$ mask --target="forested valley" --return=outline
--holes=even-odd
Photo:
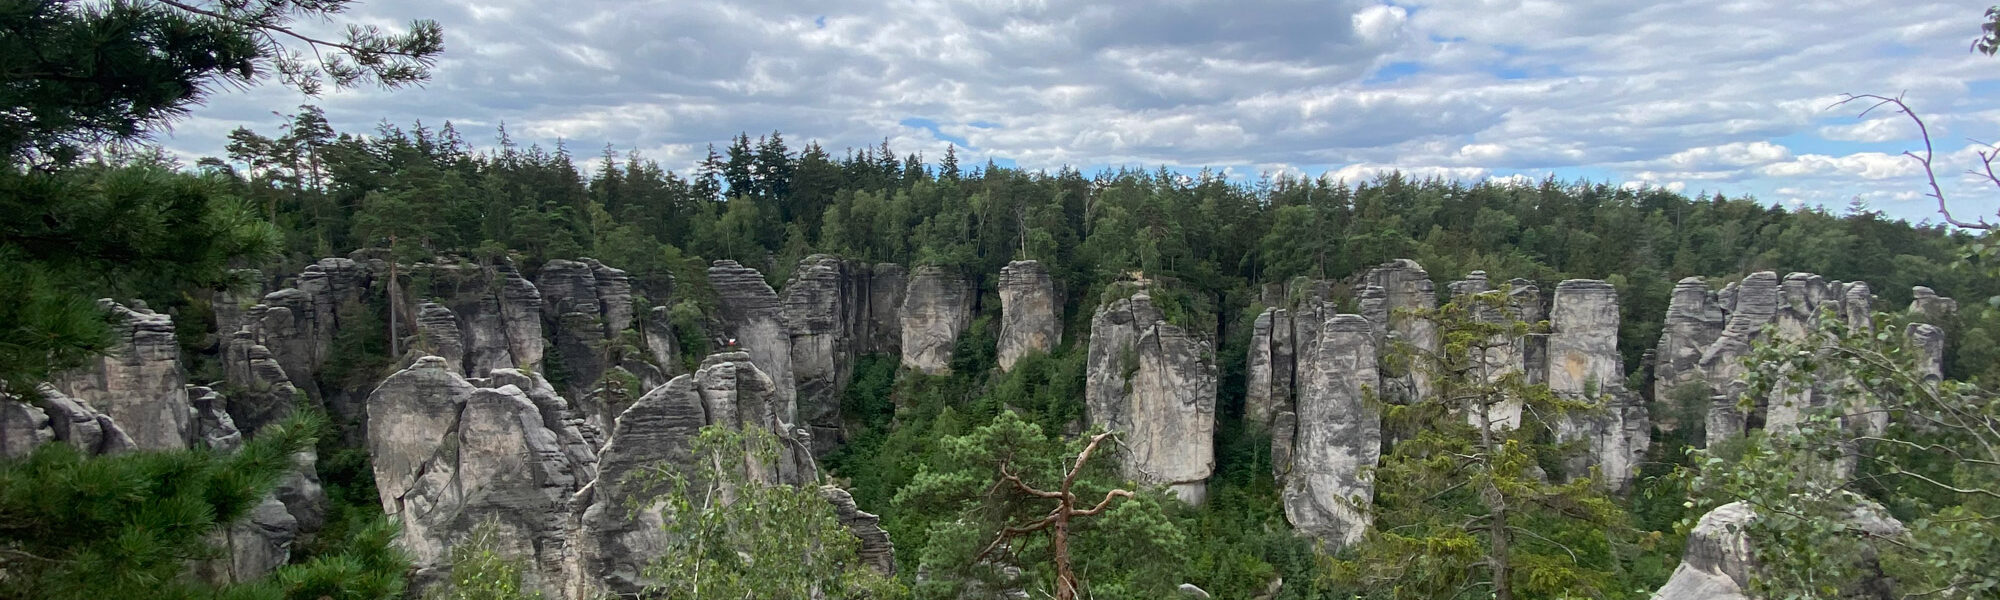
[[[210,157],[184,162],[143,143],[143,133],[256,66],[335,86],[416,83],[439,50],[434,23],[340,42],[351,63],[277,65],[258,39],[300,9],[278,1],[220,16],[137,2],[93,14],[35,2],[0,14],[13,111],[0,114],[0,183],[0,598],[1649,598],[1989,598],[2000,592],[1999,434],[2000,248],[1985,230],[1887,218],[1859,200],[1839,211],[1604,181],[1459,181],[1388,174],[1356,182],[1278,172],[1250,179],[1182,169],[1030,170],[877,147],[829,148],[775,131],[719,140],[696,167],[676,172],[639,153],[418,122],[339,132],[313,104],[230,136]],[[86,50],[78,32],[112,23],[155,31],[120,48]],[[76,45],[74,55],[11,53],[51,39]],[[117,76],[75,65],[127,61]]]

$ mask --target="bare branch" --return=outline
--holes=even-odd
[[[1947,200],[1936,177],[1934,166],[1934,147],[1927,125],[1900,97],[1890,97],[1873,94],[1844,94],[1842,99],[1828,107],[1833,108],[1857,102],[1872,101],[1870,105],[1856,116],[1862,117],[1879,108],[1891,106],[1914,122],[1918,128],[1923,142],[1922,155],[1906,150],[1903,155],[1910,157],[1922,166],[1931,190],[1928,196],[1936,200],[1941,213],[1948,224],[1967,229],[1990,230],[1996,227],[1982,218],[1975,222],[1962,221],[1951,213]],[[1991,170],[1992,159],[1981,152],[1986,163],[1988,179],[2000,186],[2000,177],[1994,177]]]

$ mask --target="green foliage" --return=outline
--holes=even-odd
[[[426,600],[538,600],[543,597],[539,592],[523,589],[524,560],[500,552],[505,542],[499,539],[500,531],[496,522],[486,521],[475,526],[471,532],[451,548],[449,555],[450,575],[448,580],[425,595]]]
[[[1619,547],[1639,538],[1622,508],[1589,476],[1559,482],[1541,466],[1578,451],[1572,444],[1555,443],[1553,421],[1597,408],[1594,402],[1558,396],[1517,370],[1497,367],[1492,355],[1510,352],[1533,328],[1509,317],[1506,291],[1492,291],[1460,299],[1414,316],[1435,320],[1441,337],[1441,351],[1429,354],[1402,347],[1415,373],[1432,381],[1433,393],[1417,402],[1387,407],[1385,428],[1404,433],[1386,451],[1374,473],[1373,525],[1360,543],[1330,561],[1335,580],[1370,598],[1451,598],[1482,587],[1500,598],[1611,597],[1628,591],[1617,579]]]
[[[1062,490],[1073,459],[1085,448],[1085,439],[1065,440],[1050,437],[1012,411],[1000,411],[990,423],[965,434],[942,439],[939,455],[896,493],[896,508],[934,518],[919,556],[918,567],[936,575],[916,590],[921,598],[985,597],[1013,585],[1024,586],[1032,596],[1053,592],[1056,574],[1048,537],[1015,538],[1011,543],[994,543],[1002,530],[1034,523],[1049,514],[1049,500],[1002,483],[1007,474],[1017,474],[1027,485],[1046,490]],[[1081,587],[1082,597],[1113,598],[1157,598],[1172,594],[1182,570],[1177,551],[1188,540],[1165,508],[1176,500],[1159,492],[1116,500],[1115,459],[1103,445],[1075,478],[1073,491],[1080,507],[1089,508],[1104,500],[1109,510],[1072,521],[1067,533],[1077,572],[1088,574]],[[1001,567],[1011,564],[1028,571],[1023,581],[1010,581]]]
[[[779,442],[771,433],[755,429],[742,431],[720,426],[703,427],[691,449],[696,467],[689,473],[670,465],[658,465],[633,475],[644,485],[665,487],[665,494],[658,497],[665,505],[668,548],[643,569],[643,577],[651,586],[647,593],[672,598],[803,598],[821,595],[830,598],[898,598],[906,595],[899,584],[858,563],[859,541],[841,525],[832,507],[816,488],[781,484],[753,474],[745,465],[775,460]]]
[[[27,394],[51,373],[72,367],[109,344],[109,328],[92,299],[105,296],[152,298],[164,310],[185,291],[204,290],[229,281],[228,261],[262,256],[277,248],[278,231],[259,220],[240,199],[227,195],[223,178],[176,173],[163,165],[136,162],[128,165],[90,164],[59,171],[0,169],[0,210],[11,217],[0,222],[0,306],[0,378],[14,394]]]
[[[358,531],[344,551],[282,568],[265,580],[229,586],[210,586],[187,575],[187,560],[218,557],[213,534],[248,514],[293,466],[292,455],[310,446],[324,425],[307,415],[265,428],[232,455],[203,449],[86,456],[66,444],[44,444],[24,458],[0,461],[0,566],[9,576],[0,579],[0,597],[93,600],[105,598],[320,598],[385,600],[399,596],[407,561],[392,549],[390,529],[378,526]]]
[[[1923,366],[1930,359],[1907,341],[1891,315],[1877,314],[1874,328],[1854,327],[1828,314],[1816,329],[1797,336],[1769,335],[1745,361],[1750,370],[1743,399],[1795,397],[1810,388],[1812,401],[1793,424],[1771,427],[1747,437],[1732,451],[1695,452],[1692,508],[1705,509],[1736,500],[1748,503],[1757,516],[1746,529],[1757,565],[1751,584],[1755,593],[1796,598],[1841,598],[1879,584],[1891,587],[1880,593],[1948,598],[1985,598],[2000,590],[2000,536],[1999,455],[2000,402],[1992,392],[1959,381],[1940,380]],[[1882,538],[1863,527],[1869,513],[1896,517],[1906,529]]]

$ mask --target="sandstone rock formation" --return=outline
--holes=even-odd
[[[1708,405],[1708,382],[1700,364],[1704,353],[1723,333],[1727,316],[1716,295],[1701,277],[1688,277],[1679,281],[1673,290],[1659,343],[1655,350],[1653,394],[1657,401],[1674,402],[1677,395],[1695,396],[1700,400],[1699,413],[1705,413]],[[1667,427],[1672,421],[1662,420],[1662,427]]]
[[[1131,297],[1115,300],[1099,308],[1093,317],[1087,367],[1086,402],[1090,424],[1123,433],[1122,467],[1127,477],[1149,484],[1170,486],[1184,501],[1197,505],[1206,498],[1206,479],[1212,474],[1217,373],[1209,343],[1166,321],[1143,289]]]
[[[888,533],[881,528],[879,516],[859,510],[849,491],[830,485],[820,487],[821,493],[834,508],[841,524],[856,535],[861,541],[857,556],[862,563],[884,576],[894,576],[896,569],[892,544]]]
[[[1363,286],[1381,289],[1380,303],[1368,302],[1373,294],[1364,295],[1357,289],[1357,297],[1363,298],[1362,315],[1376,323],[1379,331],[1385,331],[1392,340],[1409,345],[1419,353],[1434,353],[1438,351],[1440,342],[1436,324],[1428,319],[1406,313],[1437,308],[1437,300],[1432,282],[1423,267],[1412,259],[1398,259],[1371,269],[1363,278]],[[1412,372],[1384,382],[1385,392],[1402,395],[1411,400],[1430,398],[1432,383]],[[1378,345],[1386,351],[1390,346]]]
[[[792,379],[796,385],[798,420],[811,431],[815,455],[833,451],[845,439],[844,424],[840,410],[841,398],[859,355],[885,351],[875,343],[885,322],[876,319],[884,310],[872,304],[878,299],[901,295],[877,293],[876,268],[858,261],[844,261],[831,255],[817,254],[803,258],[782,291],[782,318],[790,334]],[[890,269],[890,285],[903,285],[900,269]]]
[[[1689,535],[1681,563],[1662,587],[1653,594],[1654,600],[1750,600],[1751,579],[1755,566],[1754,554],[1746,529],[1758,516],[1745,502],[1735,502],[1715,508],[1703,516]],[[1879,506],[1855,496],[1857,504],[1847,519],[1854,530],[1869,536],[1882,537],[1898,535],[1905,527]],[[1885,582],[1874,580],[1860,582],[1862,589],[1845,590],[1841,597],[1877,597],[1863,590],[1879,590]]]
[[[1651,439],[1646,405],[1638,395],[1626,389],[1622,360],[1618,350],[1619,309],[1616,289],[1604,281],[1571,279],[1558,284],[1550,316],[1551,331],[1548,340],[1548,387],[1555,393],[1577,399],[1600,403],[1600,410],[1569,414],[1556,425],[1559,440],[1587,439],[1591,451],[1586,461],[1572,465],[1571,475],[1583,475],[1585,465],[1600,468],[1604,486],[1614,492],[1627,488]]]
[[[540,408],[518,387],[477,388],[459,376],[442,357],[423,357],[409,368],[387,379],[368,400],[369,445],[384,511],[403,525],[401,542],[417,567],[412,586],[420,590],[443,577],[449,548],[476,525],[491,522],[499,531],[500,553],[528,559],[523,584],[550,597],[576,597],[567,586],[574,559],[570,496],[580,488],[579,470],[543,418]]]
[[[1061,340],[1061,302],[1057,297],[1053,280],[1044,266],[1036,260],[1011,261],[1000,271],[999,294],[1002,308],[997,351],[998,363],[1002,371],[1009,371],[1021,356],[1034,351],[1051,352]]]
[[[784,416],[788,422],[795,422],[796,411],[790,335],[784,323],[779,297],[764,280],[759,272],[729,260],[718,260],[706,271],[709,281],[717,296],[722,343],[716,345],[726,350],[740,350],[746,353],[762,372],[770,374],[777,383]]]
[[[542,266],[535,285],[542,297],[542,317],[562,361],[562,367],[569,383],[564,391],[572,398],[584,399],[612,367],[612,347],[620,343],[619,337],[632,320],[631,282],[625,272],[586,258],[581,261],[551,260]],[[607,408],[598,411],[605,422],[615,417],[615,412]]]
[[[106,299],[98,302],[111,315],[115,344],[104,353],[89,359],[84,366],[56,377],[52,384],[64,394],[91,407],[117,422],[140,450],[168,450],[188,448],[193,440],[193,410],[185,390],[186,380],[171,317],[146,309],[142,303],[130,308]]]
[[[959,336],[971,324],[976,292],[963,275],[936,266],[922,266],[912,273],[898,316],[900,322],[902,366],[933,375],[948,373],[953,352]]]
[[[1368,402],[1366,394],[1380,385],[1372,323],[1358,315],[1342,314],[1323,321],[1315,345],[1301,350],[1297,413],[1283,413],[1278,421],[1297,427],[1289,436],[1291,451],[1279,465],[1286,517],[1296,529],[1336,548],[1359,542],[1370,521],[1367,511],[1374,495],[1371,469],[1378,463],[1381,446],[1381,416]]]

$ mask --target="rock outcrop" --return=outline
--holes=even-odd
[[[817,254],[803,258],[782,291],[782,319],[790,334],[792,379],[796,388],[798,420],[811,431],[816,456],[830,452],[845,440],[845,425],[840,411],[841,399],[859,355],[886,351],[877,341],[883,338],[878,329],[886,325],[877,315],[894,313],[873,304],[879,299],[900,298],[900,291],[890,294],[877,291],[878,285],[904,285],[899,267],[882,271],[890,274],[885,282],[877,279],[877,268],[858,261],[844,261],[831,255]]]
[[[420,590],[445,576],[449,548],[474,527],[488,522],[498,530],[498,553],[527,559],[523,584],[550,597],[577,597],[567,586],[574,563],[573,522],[569,517],[571,496],[580,488],[579,469],[544,420],[542,411],[519,387],[477,388],[458,375],[442,357],[423,357],[410,367],[388,378],[368,400],[369,446],[384,511],[403,525],[400,542],[417,566],[412,586]]]
[[[585,399],[614,365],[611,350],[620,343],[620,335],[630,324],[632,317],[631,281],[626,273],[586,258],[581,261],[551,260],[543,265],[537,277],[536,286],[542,297],[542,317],[559,355],[568,384],[564,392],[573,398]],[[616,416],[615,409],[607,407],[597,407],[600,420],[607,422]]]
[[[543,367],[545,348],[543,321],[544,300],[538,288],[527,280],[510,264],[504,261],[490,266],[460,263],[427,263],[416,265],[412,270],[426,275],[430,280],[435,302],[453,314],[461,339],[456,345],[463,348],[463,356],[455,362],[450,355],[443,355],[460,374],[469,377],[484,377],[495,369],[525,368],[540,371]],[[450,342],[440,340],[439,345],[448,347]],[[419,321],[424,320],[420,308]]]
[[[1054,282],[1046,268],[1038,260],[1011,261],[1002,269],[999,278],[999,294],[1002,308],[997,351],[998,364],[1002,371],[1009,371],[1020,357],[1030,352],[1051,352],[1061,340],[1061,302],[1056,293]]]
[[[1366,396],[1380,385],[1373,329],[1370,321],[1358,315],[1341,314],[1320,323],[1322,330],[1313,346],[1301,349],[1297,413],[1283,412],[1277,420],[1296,428],[1281,435],[1291,441],[1286,461],[1277,465],[1287,518],[1297,530],[1336,548],[1359,542],[1369,523],[1368,510],[1374,490],[1371,471],[1378,462],[1381,448],[1381,417]]]
[[[971,323],[976,293],[967,279],[961,274],[933,266],[923,266],[916,269],[912,275],[898,315],[900,323],[902,366],[934,375],[948,373],[954,349],[959,336]]]
[[[1681,562],[1664,585],[1652,595],[1654,600],[1749,600],[1755,561],[1747,529],[1758,517],[1749,505],[1743,502],[1735,502],[1715,508],[1703,516],[1689,533]],[[1857,505],[1848,518],[1853,530],[1875,537],[1898,535],[1905,527],[1879,506],[1856,497]],[[1858,592],[1884,588],[1883,580],[1859,581],[1861,589],[1848,590],[1839,596],[1856,598],[1877,596]]]
[[[1362,287],[1380,288],[1380,296],[1357,289],[1356,296],[1362,299],[1362,315],[1376,324],[1377,331],[1385,333],[1392,341],[1377,345],[1387,351],[1390,342],[1407,344],[1420,353],[1434,353],[1439,350],[1440,340],[1436,324],[1432,320],[1407,313],[1435,309],[1437,300],[1433,284],[1424,268],[1412,259],[1398,259],[1376,267],[1364,275]],[[1430,398],[1433,384],[1423,377],[1410,373],[1383,382],[1390,401],[1412,401]],[[1380,302],[1369,302],[1379,297]]]
[[[1619,311],[1616,288],[1601,280],[1572,280],[1561,281],[1556,290],[1550,316],[1551,331],[1548,340],[1548,387],[1557,394],[1598,404],[1602,408],[1566,415],[1557,425],[1558,440],[1587,439],[1590,451],[1587,461],[1572,465],[1571,476],[1583,475],[1587,466],[1601,469],[1603,486],[1615,492],[1628,487],[1651,440],[1646,404],[1637,395],[1626,389],[1622,360],[1618,350]]]
[[[717,347],[745,352],[760,371],[770,376],[777,382],[779,397],[787,423],[796,421],[795,395],[790,334],[785,325],[779,296],[771,289],[759,272],[729,260],[718,260],[707,270],[707,277],[718,299],[718,318],[723,339]]]
[[[1665,432],[1689,426],[1705,427],[1713,393],[1708,378],[1702,367],[1703,354],[1724,334],[1727,315],[1716,294],[1702,277],[1688,277],[1679,281],[1672,292],[1660,340],[1653,353],[1653,398],[1658,405],[1666,408],[1665,414],[1655,415],[1659,427]]]
[[[834,508],[840,523],[862,541],[857,552],[861,562],[883,576],[893,576],[896,570],[893,548],[889,535],[880,525],[880,518],[876,515],[861,511],[848,491],[831,485],[820,487],[821,493]]]
[[[1766,271],[1751,274],[1738,284],[1727,286],[1717,295],[1728,316],[1723,330],[1714,344],[1705,350],[1698,364],[1714,394],[1706,421],[1706,444],[1712,446],[1729,438],[1741,435],[1750,422],[1750,415],[1738,410],[1738,399],[1748,386],[1741,381],[1746,373],[1742,360],[1761,336],[1762,327],[1775,319],[1781,291],[1776,273]]]
[[[1099,308],[1093,317],[1087,367],[1086,402],[1090,424],[1121,433],[1126,452],[1120,454],[1125,476],[1149,484],[1170,486],[1182,500],[1199,505],[1206,497],[1206,479],[1212,474],[1217,371],[1208,342],[1167,321],[1143,289],[1130,297],[1115,300]]]
[[[169,450],[189,448],[194,436],[193,411],[185,387],[187,382],[171,317],[147,309],[141,302],[129,307],[105,299],[98,302],[111,316],[115,343],[103,354],[90,358],[83,366],[56,377],[52,384],[65,395],[83,403],[118,423],[139,450]]]

